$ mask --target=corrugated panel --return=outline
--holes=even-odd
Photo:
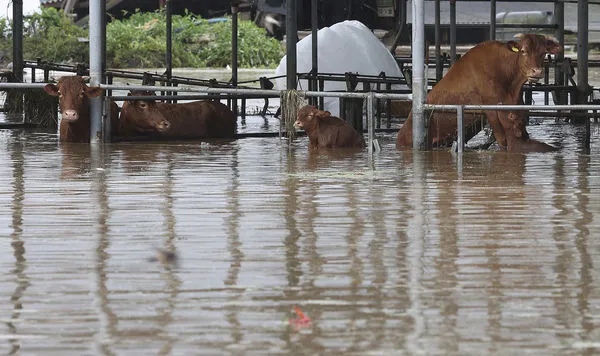
[[[60,3],[63,1],[61,0],[40,0],[40,3],[43,5],[56,3]]]

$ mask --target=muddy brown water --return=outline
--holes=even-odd
[[[211,355],[322,354],[367,355],[598,354],[600,350],[600,284],[597,266],[600,262],[600,200],[599,127],[593,126],[592,153],[583,153],[579,127],[546,122],[529,126],[531,136],[562,147],[559,152],[527,155],[471,151],[458,156],[447,151],[399,152],[394,149],[395,134],[379,134],[383,150],[371,160],[366,152],[308,155],[306,136],[290,144],[277,138],[248,138],[227,142],[118,143],[100,147],[78,144],[58,144],[56,132],[0,130],[0,262],[1,298],[0,349],[3,354],[70,355]],[[179,255],[176,265],[148,260],[161,248]],[[294,305],[304,312],[311,322],[289,325]],[[263,118],[248,118],[255,128],[265,124]]]

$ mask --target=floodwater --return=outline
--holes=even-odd
[[[405,355],[562,354],[592,355],[600,353],[600,278],[596,267],[600,262],[600,142],[597,125],[593,129],[591,155],[582,152],[580,127],[547,122],[529,126],[531,136],[562,147],[559,152],[527,155],[471,151],[459,156],[446,151],[416,152],[394,150],[395,134],[378,134],[383,150],[371,159],[365,152],[307,155],[307,137],[298,138],[290,145],[278,138],[247,138],[226,142],[117,143],[95,148],[85,144],[58,144],[55,132],[0,130],[0,281],[0,352],[6,354],[67,355]],[[176,263],[151,260],[160,248],[178,255]],[[265,123],[262,118],[249,118],[257,128]],[[295,306],[306,315],[303,320],[293,311]]]

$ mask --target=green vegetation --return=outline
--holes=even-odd
[[[24,19],[23,30],[24,34],[23,43],[24,58],[29,59],[35,59],[40,58],[45,60],[64,63],[81,62],[87,61],[88,48],[88,44],[84,42],[80,42],[77,38],[87,38],[87,30],[73,24],[72,22],[64,13],[52,8],[48,8],[40,13],[35,13],[29,16]],[[4,52],[4,62],[12,60],[12,25],[7,18],[0,18],[0,50]]]
[[[137,11],[122,21],[114,20],[107,24],[107,66],[111,68],[128,68],[135,67],[148,68],[165,66],[166,36],[166,26],[164,13],[160,11],[144,13]],[[47,8],[26,18],[24,25],[24,58],[29,59],[41,59],[49,62],[68,63],[88,63],[88,43],[79,39],[88,37],[88,30],[75,25],[63,12],[51,8]],[[231,64],[231,20],[211,24],[205,19],[186,12],[184,16],[173,15],[173,25],[172,60],[174,67],[224,67]],[[284,53],[281,44],[276,40],[267,36],[266,31],[249,21],[239,21],[238,61],[240,67],[276,67]],[[5,55],[5,61],[10,61],[12,53],[11,23],[3,17],[0,21],[0,49]]]

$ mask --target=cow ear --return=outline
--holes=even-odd
[[[87,96],[90,98],[92,98],[100,96],[104,91],[104,89],[99,87],[87,87],[86,90]]]
[[[59,96],[59,90],[57,85],[53,84],[46,84],[43,89],[46,93],[52,96]]]
[[[519,52],[521,48],[520,42],[510,41],[509,40],[506,44],[507,48],[512,51],[515,52]]]
[[[315,110],[314,116],[318,118],[326,118],[331,116],[331,113],[328,111],[317,110],[316,112]]]
[[[560,53],[563,49],[559,42],[554,37],[550,36],[545,36],[545,43],[546,51],[551,54],[555,54]]]

